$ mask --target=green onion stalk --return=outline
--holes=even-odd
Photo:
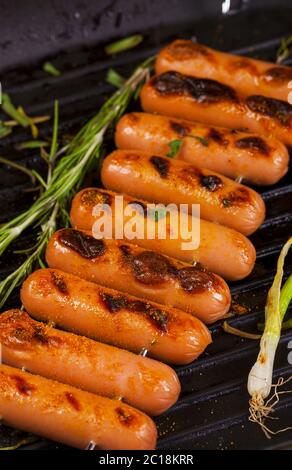
[[[289,277],[281,291],[281,286],[283,275],[284,260],[292,243],[292,237],[290,237],[283,247],[277,262],[277,271],[272,285],[268,293],[267,302],[265,309],[265,328],[260,343],[260,350],[256,362],[253,366],[249,374],[248,381],[248,391],[251,397],[250,404],[251,420],[259,423],[264,429],[268,430],[263,423],[263,418],[267,417],[272,408],[265,403],[271,392],[274,362],[275,356],[281,333],[282,323],[286,312],[292,297],[292,276]]]
[[[34,174],[43,186],[44,190],[30,208],[2,226],[0,230],[0,257],[11,243],[21,235],[23,231],[33,227],[38,230],[37,242],[34,248],[28,251],[28,257],[19,267],[0,283],[0,306],[2,306],[10,295],[15,287],[22,283],[25,278],[32,270],[37,260],[42,267],[42,257],[48,240],[57,227],[57,223],[60,218],[65,223],[69,221],[68,208],[71,197],[81,186],[85,176],[88,172],[98,161],[102,154],[102,147],[104,136],[107,130],[122,114],[139,86],[148,76],[153,63],[152,57],[140,65],[131,76],[104,104],[99,111],[78,133],[66,148],[58,150],[57,140],[58,132],[58,103],[55,103],[53,137],[50,152],[47,159],[48,167],[48,175],[46,182],[35,171]]]

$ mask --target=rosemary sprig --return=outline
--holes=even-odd
[[[36,247],[21,266],[0,283],[0,307],[4,304],[14,288],[24,280],[28,272],[32,270],[36,261],[41,262],[44,249],[49,238],[56,228],[59,218],[68,220],[68,207],[71,197],[80,187],[87,173],[98,161],[102,153],[102,145],[104,136],[109,126],[119,118],[126,108],[136,89],[149,73],[150,68],[153,63],[153,57],[145,61],[122,86],[105,103],[98,112],[78,133],[66,148],[66,153],[55,164],[56,156],[64,150],[57,151],[58,105],[55,104],[54,128],[51,149],[48,159],[52,169],[48,174],[46,188],[43,192],[27,211],[23,212],[0,228],[0,257],[8,247],[25,229],[32,227],[38,229],[38,238]]]

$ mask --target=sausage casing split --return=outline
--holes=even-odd
[[[251,242],[242,234],[232,229],[200,219],[200,243],[198,248],[189,250],[182,249],[182,243],[187,240],[179,234],[174,238],[170,237],[171,230],[169,213],[166,213],[166,239],[153,238],[147,238],[147,231],[143,238],[128,239],[125,229],[121,238],[149,250],[157,251],[168,256],[191,264],[199,262],[209,270],[216,273],[229,280],[239,280],[249,275],[255,263],[256,253]],[[116,238],[115,227],[116,216],[115,211],[115,198],[120,194],[98,188],[86,188],[76,194],[73,200],[70,214],[72,225],[78,229],[91,232],[98,217],[93,214],[93,209],[107,203],[110,207],[113,214],[109,214],[108,224],[112,223],[113,233],[113,238]],[[124,208],[134,204],[142,208],[144,212],[141,216],[141,227],[147,225],[148,212],[146,212],[146,202],[125,196],[123,200]],[[123,221],[118,221],[124,228],[128,221],[126,215]]]
[[[157,415],[165,411],[177,401],[180,391],[180,384],[176,374],[171,368],[164,364],[149,358],[140,356],[118,348],[100,343],[84,337],[56,329],[51,326],[33,320],[26,312],[17,309],[5,312],[0,315],[0,342],[2,346],[2,362],[8,365],[24,369],[30,372],[80,388],[86,391],[111,398],[122,397],[125,402],[151,415]]]
[[[86,449],[89,444],[96,445],[96,449],[117,450],[150,450],[155,448],[157,432],[155,425],[151,419],[141,412],[117,400],[113,400],[80,390],[70,386],[2,364],[0,368],[0,412],[1,418],[5,424],[26,431],[81,449]]]
[[[101,179],[104,186],[108,189],[129,194],[131,196],[157,203],[171,204],[187,204],[191,214],[192,204],[200,204],[200,216],[204,219],[230,227],[246,235],[250,235],[262,224],[265,214],[265,206],[263,200],[259,194],[246,186],[242,185],[209,170],[199,168],[189,163],[139,151],[129,150],[115,150],[104,160],[101,172]]]
[[[222,318],[229,309],[231,298],[229,288],[223,279],[200,266],[192,266],[155,252],[151,251],[120,241],[106,240],[98,240],[89,234],[78,230],[68,228],[59,230],[51,238],[46,249],[46,259],[49,267],[62,270],[78,276],[92,282],[140,297],[181,309],[196,316],[207,324]]]
[[[63,328],[106,343],[138,353],[146,348],[150,355],[158,359],[175,364],[186,364],[191,362],[200,355],[211,341],[211,337],[207,328],[199,319],[182,311],[151,302],[147,302],[132,296],[103,287],[58,270],[48,269],[43,269],[35,272],[29,276],[23,284],[21,291],[21,300],[26,310],[34,317],[41,320],[52,321]]]
[[[292,146],[292,106],[287,101],[283,101],[258,95],[251,95],[245,98],[238,96],[234,89],[217,81],[185,75],[171,71],[152,77],[143,87],[140,95],[143,110],[190,120],[198,121],[210,125],[215,125],[235,129],[246,129],[252,132],[261,133],[268,136],[272,135],[287,145]]]
[[[221,52],[193,42],[189,40],[175,40],[163,49],[159,54],[156,61],[156,73],[160,74],[171,70],[186,74],[217,80],[228,85],[231,83],[241,94],[246,96],[255,94],[259,94],[280,100],[287,101],[289,90],[289,84],[292,80],[292,71],[291,67],[271,63],[263,61]]]
[[[118,148],[129,150],[130,149],[145,151],[155,155],[166,155],[170,153],[170,143],[177,140],[181,143],[174,158],[186,161],[200,167],[209,169],[234,179],[241,177],[252,183],[260,185],[271,185],[279,181],[288,172],[289,155],[286,146],[271,135],[267,137],[262,135],[258,135],[216,127],[207,126],[200,123],[177,119],[166,116],[146,113],[131,113],[123,115],[117,125],[115,135],[116,144]]]

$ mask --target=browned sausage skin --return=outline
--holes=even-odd
[[[129,194],[135,197],[158,203],[171,204],[187,204],[190,212],[193,204],[200,204],[200,215],[203,219],[219,223],[237,230],[245,235],[250,235],[262,224],[265,214],[265,205],[260,195],[249,188],[214,172],[194,166],[188,163],[140,151],[128,150],[115,150],[104,160],[101,172],[102,183],[108,189]]]
[[[16,309],[5,312],[0,315],[0,342],[2,346],[2,360],[5,364],[16,367],[71,385],[96,394],[113,398],[121,397],[126,402],[151,415],[157,415],[162,413],[177,401],[180,391],[180,385],[175,372],[168,366],[152,359],[136,355],[127,351],[103,344],[78,335],[58,330],[50,326],[33,320],[26,312]]]
[[[175,40],[163,49],[159,54],[156,61],[156,73],[160,74],[171,70],[190,75],[217,80],[228,85],[232,83],[232,86],[238,90],[244,96],[259,94],[280,100],[287,101],[289,89],[289,82],[292,81],[292,72],[291,67],[275,64],[263,61],[221,52],[193,42],[189,40]]]
[[[21,290],[21,299],[26,310],[35,318],[47,321],[52,321],[64,328],[100,341],[138,353],[145,347],[148,351],[150,356],[175,364],[187,364],[200,355],[211,341],[210,333],[204,324],[196,318],[182,311],[151,302],[147,302],[132,296],[99,286],[62,271],[50,269],[42,269],[31,274],[24,283]]]
[[[199,167],[207,168],[226,176],[235,179],[241,177],[252,183],[262,185],[269,185],[277,182],[288,172],[289,155],[285,146],[271,135],[267,136],[259,135],[216,127],[208,126],[195,122],[177,119],[166,116],[146,113],[131,113],[123,115],[117,125],[115,135],[116,144],[118,148],[146,151],[154,155],[162,155],[167,156],[170,152],[170,143],[178,139],[180,143],[175,158],[191,163]]]
[[[171,232],[170,219],[168,214],[166,214],[166,231],[167,235],[166,239],[148,238],[146,232],[144,238],[128,239],[124,230],[122,239],[140,246],[146,249],[155,251],[191,264],[199,262],[209,270],[216,273],[229,280],[237,280],[246,277],[252,270],[255,262],[256,254],[254,247],[248,239],[240,233],[227,227],[222,226],[200,219],[200,243],[198,248],[189,250],[182,249],[182,243],[187,241],[180,236],[173,238],[169,236]],[[115,198],[118,194],[111,191],[98,188],[86,188],[75,195],[73,200],[70,214],[72,225],[78,229],[88,231],[91,233],[97,218],[93,213],[94,208],[106,203],[110,205],[113,217],[110,216],[109,223],[113,220],[113,238],[116,238],[115,229]],[[139,205],[144,211],[141,217],[141,224],[144,225],[144,221],[148,219],[148,214],[146,210],[146,202],[125,196],[123,196],[124,208],[134,204]],[[124,227],[127,222],[126,217],[124,221]]]
[[[157,432],[153,421],[141,412],[117,400],[113,400],[83,391],[73,387],[36,375],[31,374],[2,364],[0,368],[0,414],[4,423],[22,430],[26,431],[85,450],[90,443],[100,449],[117,450],[138,450],[155,449]]]
[[[90,281],[160,303],[173,306],[193,314],[206,323],[210,323],[222,318],[229,308],[231,299],[229,288],[223,279],[200,266],[192,266],[152,251],[146,250],[137,246],[128,244],[122,241],[106,240],[98,240],[86,232],[67,228],[60,230],[51,237],[46,250],[46,258],[48,266],[68,272]]]
[[[272,135],[287,145],[292,146],[292,106],[285,101],[278,100],[258,95],[251,95],[246,98],[240,97],[233,88],[213,80],[194,77],[171,71],[153,77],[143,87],[141,91],[141,101],[143,110],[167,115],[179,118],[197,121],[210,125],[215,125],[235,129],[246,129],[252,132]]]

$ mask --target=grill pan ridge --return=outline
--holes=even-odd
[[[47,76],[41,69],[41,61],[8,69],[1,75],[2,89],[10,95],[15,103],[23,105],[29,114],[52,114],[53,99],[58,98],[60,102],[60,135],[74,132],[95,112],[104,100],[113,90],[105,81],[106,71],[111,67],[126,76],[146,57],[154,54],[169,41],[178,37],[183,38],[197,37],[198,41],[220,49],[274,61],[281,37],[291,34],[288,21],[292,11],[284,7],[274,8],[277,2],[268,2],[271,9],[255,11],[244,10],[228,17],[220,17],[217,10],[197,23],[196,13],[190,10],[190,21],[178,24],[170,22],[150,31],[145,19],[145,39],[138,48],[112,58],[104,55],[100,43],[91,46],[56,52],[54,62],[63,73],[57,78]],[[214,342],[201,357],[192,364],[176,369],[182,384],[182,395],[176,405],[155,420],[159,431],[158,449],[272,449],[292,446],[292,431],[277,435],[268,441],[258,426],[248,421],[248,394],[246,388],[247,375],[258,351],[258,342],[226,334],[222,328],[222,321],[210,326]],[[274,275],[279,249],[291,234],[292,222],[292,187],[290,170],[287,175],[274,187],[257,188],[265,200],[267,208],[267,217],[265,223],[251,238],[257,249],[257,261],[253,273],[245,280],[230,284],[233,297],[233,311],[237,310],[238,305],[246,307],[248,314],[231,316],[228,320],[229,325],[256,333],[258,320],[263,318],[266,296]],[[0,166],[0,223],[13,217],[32,202],[33,193],[23,191],[32,185],[25,176],[6,167]],[[14,147],[16,143],[27,139],[27,135],[20,131],[0,142],[0,154],[43,173],[45,169],[36,152],[30,151],[17,152]],[[288,362],[288,344],[292,339],[292,329],[282,333],[276,359],[274,380],[291,375],[291,366]],[[13,250],[29,246],[33,239],[34,233],[25,233],[1,259],[0,274],[2,279],[23,259],[13,254]],[[292,425],[292,395],[283,395],[275,413],[280,419],[271,424],[276,428]],[[25,449],[60,449],[66,447],[42,440]],[[12,431],[0,424],[0,448]],[[50,136],[52,123],[48,122],[41,127],[41,138]],[[7,308],[19,305],[18,291],[7,302]],[[101,2],[111,4],[111,11],[117,16],[121,2]],[[292,255],[286,259],[285,271],[287,275],[292,272]],[[244,37],[238,33],[238,27],[249,33]],[[92,185],[98,183],[97,175],[93,175]],[[113,147],[113,141],[108,141],[108,151]],[[183,2],[187,8],[191,9],[191,2]],[[137,103],[132,104],[133,109],[139,109]],[[5,65],[0,65],[0,71],[5,69]],[[161,1],[161,8],[168,2]],[[127,2],[141,4],[146,2]]]

